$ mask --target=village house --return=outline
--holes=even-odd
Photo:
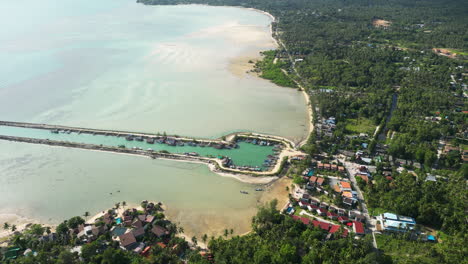
[[[328,211],[326,209],[322,208],[317,208],[319,209],[316,209],[317,214],[320,216],[326,216]]]
[[[120,246],[124,249],[129,250],[133,249],[137,244],[136,238],[132,232],[128,232],[120,236],[119,237]]]
[[[345,216],[340,216],[337,218],[338,222],[341,222],[339,223],[344,224],[348,222],[349,222],[349,218]]]
[[[330,219],[335,220],[337,220],[338,216],[336,213],[328,211],[327,213],[327,217]]]
[[[324,183],[325,179],[321,177],[318,177],[316,181],[316,185],[317,187],[321,187]]]
[[[406,232],[414,229],[416,223],[415,219],[410,217],[397,215],[392,213],[385,213],[378,216],[377,215],[377,220],[381,222],[382,231],[395,232]]]
[[[155,225],[151,230],[151,232],[157,236],[157,237],[161,237],[165,236],[169,234],[168,230],[163,227],[159,226],[160,225]]]
[[[365,235],[365,231],[364,226],[361,222],[353,221],[353,232],[357,235]]]
[[[300,201],[307,203],[308,203],[310,199],[310,195],[306,193],[305,193],[301,196]]]

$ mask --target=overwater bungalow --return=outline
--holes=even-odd
[[[216,149],[223,149],[224,147],[224,145],[222,144],[212,144],[212,148],[213,147]]]
[[[134,140],[132,136],[130,135],[129,135],[124,138],[128,141],[133,141]]]
[[[60,133],[59,132],[59,130],[58,130],[54,129],[56,130],[51,130],[51,133],[56,134]]]
[[[184,146],[185,145],[184,142],[180,141],[178,141],[177,144],[179,146]]]
[[[154,144],[155,140],[154,138],[147,138],[146,141],[148,144]]]
[[[136,142],[137,141],[141,141],[139,142],[143,141],[143,137],[139,136],[140,137],[135,137]]]
[[[225,157],[222,161],[223,166],[226,166],[227,167],[231,165],[232,164],[232,160],[228,157]]]
[[[169,138],[165,140],[165,143],[170,146],[176,146],[177,142],[177,141],[173,139],[169,139]]]

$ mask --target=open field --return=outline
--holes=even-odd
[[[371,120],[364,118],[360,118],[358,119],[347,119],[346,124],[346,130],[350,131],[351,133],[355,133],[357,134],[362,133],[366,133],[370,135],[372,135],[374,131],[376,126],[373,124]]]

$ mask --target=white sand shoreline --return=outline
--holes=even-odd
[[[216,167],[212,164],[208,164],[206,162],[191,160],[182,160],[163,158],[158,159],[182,162],[188,162],[201,164],[205,164],[209,167],[211,171],[223,177],[229,177],[245,183],[256,184],[270,184],[281,178],[274,176],[256,176],[258,177],[248,175],[216,171]],[[24,230],[29,223],[40,223],[40,221],[13,214],[0,214],[0,222],[1,226],[0,235],[0,239],[13,234],[9,231],[3,230],[3,223],[7,222],[11,225],[17,225],[17,231]],[[308,118],[309,124],[308,129],[307,138],[298,145],[300,146],[306,143],[309,138],[311,133],[314,129],[312,121],[312,116],[313,112],[309,96],[303,88],[301,89],[306,101],[308,110]],[[267,16],[273,21],[270,24],[270,36],[275,44],[276,48],[280,47],[278,40],[273,37],[273,32],[272,23],[276,22],[276,18],[269,13],[255,8],[250,8],[227,6],[222,6],[224,7],[245,9],[257,12]],[[101,216],[102,212],[100,212],[87,221],[88,222]],[[116,154],[120,154],[138,156],[142,155],[127,153],[113,153]],[[261,56],[257,56],[252,59],[256,59]],[[210,5],[201,5],[205,7]],[[197,6],[201,4],[193,4]],[[104,151],[92,150],[102,152]]]

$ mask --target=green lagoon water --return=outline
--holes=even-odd
[[[0,126],[0,135],[23,137],[61,141],[99,145],[118,147],[123,145],[127,148],[139,148],[145,150],[150,149],[156,151],[160,151],[164,150],[173,153],[181,154],[195,152],[202,156],[208,157],[226,156],[230,158],[235,165],[242,166],[260,167],[266,169],[263,165],[268,155],[274,155],[273,146],[263,146],[245,142],[238,142],[239,148],[227,149],[218,149],[211,147],[206,147],[190,146],[186,144],[183,146],[173,146],[158,143],[150,144],[145,141],[128,141],[123,137],[99,135],[71,133],[62,133],[55,134],[48,130],[5,126]]]
[[[270,18],[258,12],[237,8],[197,6],[144,6],[129,0],[74,1],[70,0],[2,0],[0,6],[0,120],[18,121],[155,133],[160,132],[206,138],[215,138],[234,131],[252,131],[283,136],[297,140],[305,137],[307,117],[304,97],[295,90],[277,87],[269,82],[249,75],[237,76],[229,71],[229,63],[237,57],[273,48],[269,30]],[[167,215],[184,226],[189,233],[206,232],[220,232],[227,227],[241,233],[247,230],[261,193],[252,192],[255,186],[211,173],[205,165],[156,160],[106,153],[0,141],[0,213],[12,213],[56,224],[69,216],[98,212],[122,200],[135,204],[144,199],[163,201],[168,207]],[[239,190],[251,191],[250,195],[239,195]],[[252,160],[248,155],[239,155],[239,159]]]

